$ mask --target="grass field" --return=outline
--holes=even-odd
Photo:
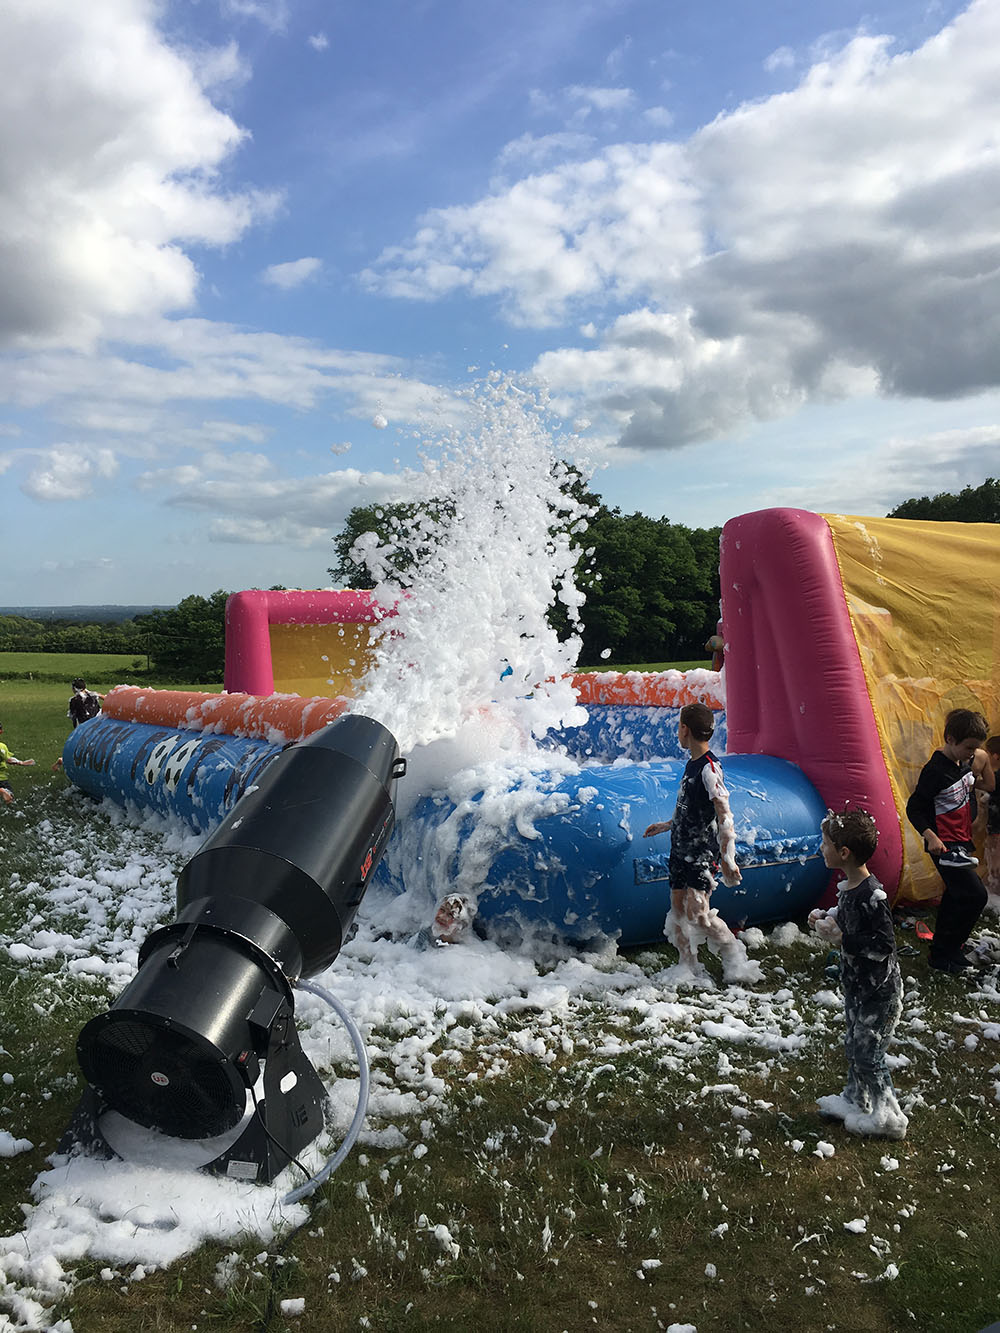
[[[83,677],[91,686],[125,682],[139,677],[146,678],[148,674],[147,659],[143,656],[112,654],[79,654],[16,652],[2,652],[0,656],[0,678],[45,680],[62,682],[68,689],[72,678]]]
[[[258,1235],[211,1243],[164,1269],[137,1273],[99,1257],[66,1257],[73,1287],[60,1299],[48,1298],[46,1320],[71,1320],[74,1333],[203,1329],[260,1333],[328,1333],[340,1329],[524,1331],[682,1329],[710,1333],[768,1329],[972,1333],[1000,1317],[1000,1225],[995,1194],[1000,1084],[1000,969],[990,968],[967,984],[929,972],[922,956],[903,958],[906,999],[894,1053],[896,1084],[912,1124],[903,1142],[856,1139],[815,1114],[815,1097],[842,1084],[841,1017],[822,947],[789,930],[765,937],[756,953],[766,980],[750,990],[676,991],[661,976],[675,956],[668,946],[613,959],[538,962],[523,996],[489,995],[470,972],[471,1011],[444,1002],[412,1013],[401,1003],[391,1019],[366,1031],[375,1080],[388,1092],[362,1143],[312,1201],[307,1223],[263,1245]],[[15,771],[19,817],[0,811],[0,836],[7,886],[0,894],[0,985],[5,996],[0,1129],[31,1138],[34,1149],[0,1161],[0,1234],[12,1237],[81,1090],[73,1046],[83,1025],[112,995],[101,974],[87,970],[86,949],[114,960],[124,938],[142,938],[141,923],[114,916],[125,842],[165,870],[161,914],[170,916],[170,879],[182,863],[168,837],[149,828],[124,832],[47,768]],[[65,736],[64,697],[35,696],[31,682],[5,682],[2,710],[49,755]],[[362,979],[378,957],[377,940],[360,937],[333,969]],[[0,1294],[15,1329],[50,1326],[18,1321],[16,1281]],[[350,1065],[323,1069],[325,1078],[354,1076]],[[394,976],[365,978],[392,993]],[[15,754],[27,751],[7,725]],[[69,884],[88,892],[70,902]]]
[[[63,784],[63,779],[52,774],[51,766],[60,755],[71,726],[67,711],[72,679],[84,678],[90,687],[102,694],[117,684],[134,684],[165,688],[186,688],[217,692],[222,685],[165,685],[146,673],[144,660],[122,655],[86,655],[27,653],[0,653],[0,718],[4,741],[17,758],[35,758],[36,767],[12,768],[10,780],[17,791],[24,792]]]

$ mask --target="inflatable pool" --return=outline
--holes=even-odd
[[[504,938],[539,930],[582,942],[604,933],[632,946],[660,941],[669,894],[665,865],[670,836],[643,840],[642,829],[672,809],[685,760],[677,756],[676,721],[680,705],[698,695],[717,702],[717,681],[700,672],[686,682],[675,672],[654,676],[582,681],[578,690],[588,699],[586,724],[547,736],[547,745],[586,757],[587,763],[571,776],[537,775],[546,796],[532,815],[530,829],[515,821],[495,831],[490,862],[475,889],[481,925]],[[289,696],[215,695],[118,687],[105,697],[103,714],[72,732],[64,752],[64,770],[76,786],[93,795],[181,819],[197,833],[212,830],[285,748],[343,713],[350,701]],[[720,889],[713,901],[729,922],[756,924],[790,917],[808,909],[821,895],[827,876],[819,856],[818,826],[826,806],[796,765],[766,756],[732,756],[725,760],[744,882],[738,889]],[[477,807],[461,812],[441,794],[421,799],[403,822],[379,868],[376,882],[404,892],[416,865],[436,861],[438,881],[424,886],[431,899],[449,890],[454,867],[431,855],[431,843],[461,846],[476,828]],[[643,705],[616,702],[639,695],[669,701]]]

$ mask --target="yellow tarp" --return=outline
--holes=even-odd
[[[944,715],[952,708],[967,707],[985,714],[992,735],[1000,733],[1000,525],[925,522],[826,515],[833,541],[904,836],[904,866],[900,889],[902,897],[917,901],[939,895],[941,884],[918,836],[906,820],[904,807],[924,763],[941,740]]]

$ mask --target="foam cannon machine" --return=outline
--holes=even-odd
[[[293,984],[323,995],[348,1023],[362,1066],[363,1101],[367,1102],[367,1064],[361,1038],[336,1000],[302,980],[328,968],[338,956],[394,825],[392,782],[406,771],[394,738],[380,723],[348,714],[283,752],[236,805],[178,876],[176,919],[149,935],[141,949],[138,973],[109,1010],[86,1023],[76,1044],[79,1062],[88,1086],[59,1149],[82,1148],[108,1156],[134,1156],[124,1145],[152,1141],[161,1165],[178,1153],[165,1153],[167,1139],[184,1142],[179,1160],[239,1179],[269,1182],[322,1130],[327,1093],[303,1051],[295,1028]]]

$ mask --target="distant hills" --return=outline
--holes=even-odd
[[[97,605],[55,606],[28,606],[0,607],[0,615],[17,616],[39,622],[56,621],[87,624],[116,624],[132,619],[137,615],[157,610],[171,610],[171,605]]]

